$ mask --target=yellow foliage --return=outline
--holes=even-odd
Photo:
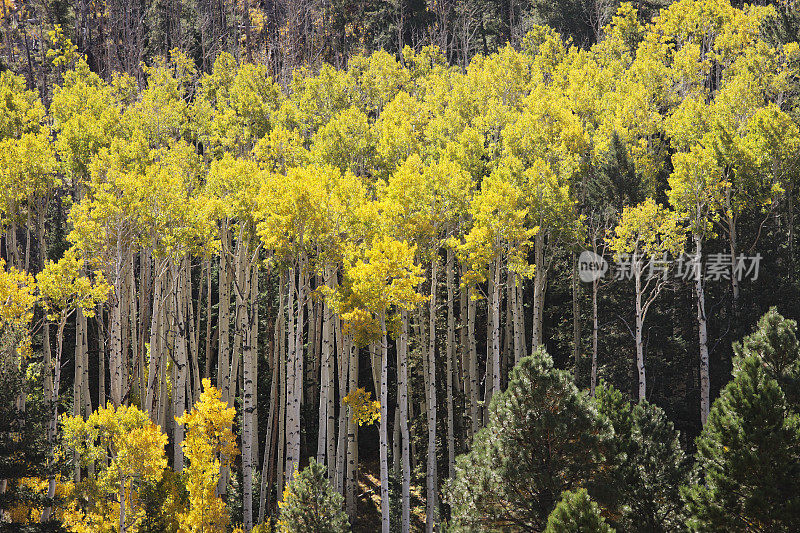
[[[43,509],[43,505],[31,504],[24,502],[16,502],[8,511],[8,517],[12,524],[39,524]],[[47,479],[33,477],[31,478],[22,478],[16,481],[18,489],[23,488],[31,493],[36,497],[45,499],[49,484]],[[65,480],[61,475],[56,476],[56,490],[55,495],[57,500],[63,500],[69,497],[74,490],[74,486],[73,482],[69,480]],[[52,510],[52,515],[55,519],[62,520],[69,509],[57,504]]]
[[[93,463],[98,472],[91,484],[98,497],[86,498],[77,494],[65,513],[64,522],[67,528],[77,533],[118,530],[120,523],[124,523],[126,531],[136,531],[144,515],[139,498],[139,490],[144,483],[155,483],[160,479],[168,463],[164,452],[168,437],[144,413],[134,406],[121,406],[116,409],[110,404],[106,407],[100,407],[85,420],[79,416],[62,418],[62,424],[65,440],[69,446],[77,451],[83,464]]]
[[[343,399],[343,403],[351,409],[352,420],[360,426],[365,425],[369,425],[380,421],[380,402],[371,400],[371,393],[366,392],[364,388],[357,388],[346,395]]]
[[[94,316],[94,309],[96,305],[105,301],[111,290],[111,286],[106,282],[103,273],[98,271],[89,276],[84,275],[85,263],[83,259],[75,248],[69,248],[58,262],[49,261],[43,270],[36,277],[38,289],[49,319],[55,321],[61,320],[79,308],[83,310],[84,314],[88,317]]]
[[[186,513],[181,513],[178,518],[182,531],[191,532],[204,532],[225,530],[230,520],[228,510],[223,500],[216,496],[215,492],[220,475],[221,465],[229,466],[237,453],[235,436],[231,430],[236,410],[220,400],[221,393],[210,384],[210,380],[203,379],[203,392],[191,412],[176,418],[176,422],[186,426],[186,437],[181,445],[190,464],[184,471],[189,496],[190,508]]]
[[[4,260],[0,257],[0,334],[10,333],[14,337],[15,347],[20,356],[27,356],[30,351],[30,333],[28,328],[33,316],[33,309],[36,302],[34,278],[25,272],[7,266]]]

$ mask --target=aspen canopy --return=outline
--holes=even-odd
[[[800,531],[800,257],[795,249],[800,175],[800,6],[795,0],[690,0],[620,3],[611,0],[317,1],[0,0],[0,531],[141,532],[555,532]]]

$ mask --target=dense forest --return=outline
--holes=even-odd
[[[0,529],[85,532],[596,531],[800,531],[800,299],[795,184],[800,184],[800,8],[794,0],[752,5],[713,0],[618,3],[608,0],[504,1],[176,0],[0,0]]]

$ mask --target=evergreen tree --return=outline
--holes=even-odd
[[[350,531],[350,526],[343,508],[343,496],[334,490],[327,478],[325,466],[317,462],[312,458],[308,467],[298,472],[288,484],[283,495],[283,500],[280,504],[279,530],[284,533],[345,533]]]
[[[723,390],[710,411],[708,422],[697,441],[697,466],[701,480],[684,491],[690,514],[689,527],[695,531],[797,531],[800,526],[800,418],[789,410],[785,396],[775,379],[770,377],[763,360],[754,354],[737,359],[733,379]]]
[[[690,470],[690,460],[679,445],[679,434],[660,408],[646,401],[633,405],[625,399],[620,391],[607,384],[603,384],[597,388],[595,400],[599,412],[607,417],[614,428],[617,450],[620,455],[614,474],[614,489],[622,511],[619,526],[628,531],[662,532],[683,530],[685,525],[684,507],[679,488],[687,482]]]
[[[592,501],[585,489],[580,489],[574,492],[568,491],[564,492],[561,500],[548,518],[545,533],[612,533],[616,531],[608,525],[600,514],[600,510],[596,503]]]
[[[750,335],[745,337],[742,342],[733,344],[733,350],[737,358],[742,359],[752,355],[758,357],[763,363],[770,376],[777,380],[786,397],[790,409],[796,413],[800,407],[800,343],[796,338],[797,326],[796,321],[784,318],[775,307],[771,307],[759,320],[756,330]]]
[[[587,486],[593,494],[608,494],[604,487],[608,461],[615,456],[612,448],[613,431],[605,417],[600,416],[584,394],[579,392],[566,371],[554,369],[552,359],[542,348],[530,356],[522,359],[513,372],[507,389],[493,398],[490,408],[489,424],[475,436],[472,451],[458,458],[455,476],[449,488],[454,528],[458,531],[496,531],[510,528],[522,530],[541,531],[563,491]]]

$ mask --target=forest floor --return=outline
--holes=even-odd
[[[358,515],[356,523],[352,524],[353,533],[373,533],[381,531],[380,467],[376,460],[361,462],[359,471]],[[422,487],[418,485],[411,485],[411,531],[424,531],[425,519],[425,502],[422,492]],[[394,522],[392,529],[400,531],[400,514],[399,509],[391,514]]]

